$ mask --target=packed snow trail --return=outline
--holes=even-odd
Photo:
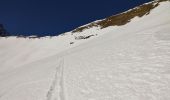
[[[58,67],[57,66],[55,76],[49,91],[48,90],[47,96],[47,100],[65,100],[64,91],[63,75],[64,63],[64,59],[60,59],[60,61]]]

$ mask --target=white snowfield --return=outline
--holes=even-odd
[[[136,17],[129,23],[123,26],[116,26],[103,29],[95,28],[88,29],[82,32],[73,34],[69,32],[59,36],[50,38],[46,37],[39,39],[18,38],[14,37],[4,38],[0,37],[0,100],[170,100],[170,2],[162,2],[159,6],[152,10],[150,14],[140,18]],[[91,35],[95,35],[87,39],[75,39],[75,37],[82,36],[88,36]]]

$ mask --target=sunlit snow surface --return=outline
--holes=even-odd
[[[28,39],[12,37],[8,38],[0,38],[0,100],[170,100],[170,10],[170,2],[163,2],[148,15],[141,18],[134,18],[129,24],[119,27],[118,26],[106,28],[101,30],[97,28],[88,29],[81,33],[77,33],[73,34],[69,32],[63,35],[57,37],[36,39]],[[91,35],[95,35],[87,39],[80,39],[76,40],[75,37],[81,35],[85,36]],[[75,42],[72,44],[69,42]]]

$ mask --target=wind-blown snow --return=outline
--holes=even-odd
[[[0,38],[0,100],[170,100],[170,26],[170,15],[169,11],[170,7],[170,2],[162,2],[159,6],[152,10],[150,14],[140,18],[136,17],[129,23],[123,26],[108,27],[104,29],[92,28],[79,33],[72,34],[71,31],[57,37],[36,39],[28,39],[12,37],[6,38]],[[90,37],[86,39],[75,39],[80,36]]]

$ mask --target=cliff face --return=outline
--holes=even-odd
[[[5,30],[3,25],[1,23],[0,25],[0,37],[10,36],[9,35],[9,33]]]

